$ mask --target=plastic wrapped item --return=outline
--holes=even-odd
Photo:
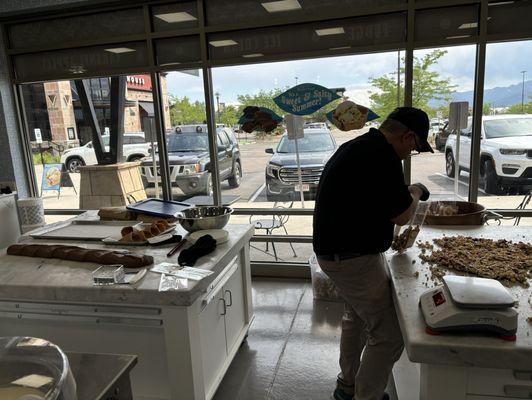
[[[159,287],[159,292],[175,290],[184,289],[188,288],[188,280],[186,279],[171,275],[167,275],[163,273],[160,280]]]
[[[123,265],[117,264],[111,265],[105,265],[101,266],[92,273],[93,277],[93,281],[94,285],[110,285],[122,283],[124,282],[125,274],[124,270]]]
[[[332,281],[323,271],[320,267],[315,255],[312,255],[309,260],[309,265],[311,272],[311,276],[313,291],[313,296],[315,300],[332,301],[339,302],[343,302],[338,290]]]
[[[418,203],[416,210],[408,224],[404,226],[396,226],[394,230],[394,237],[391,248],[398,253],[402,253],[414,245],[416,239],[425,220],[426,216],[429,211],[429,203],[426,203]]]
[[[67,357],[60,348],[44,339],[25,337],[2,337],[0,341],[0,399],[5,400],[77,400],[76,385],[72,375]]]

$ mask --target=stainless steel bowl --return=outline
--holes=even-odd
[[[194,207],[183,210],[177,217],[182,227],[189,232],[193,232],[201,230],[214,229],[222,229],[228,222],[230,217],[233,212],[232,208],[224,206],[200,206],[198,207]]]

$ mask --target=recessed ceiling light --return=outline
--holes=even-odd
[[[173,13],[155,14],[155,17],[160,19],[168,23],[178,23],[192,21],[197,20],[197,18],[187,12],[175,12]]]
[[[168,63],[163,63],[159,65],[161,66],[169,66],[182,64],[179,62],[170,62]]]
[[[261,53],[253,53],[251,54],[243,54],[242,57],[247,58],[251,58],[262,57],[265,55]]]
[[[341,47],[336,47],[330,48],[328,49],[333,51],[336,50],[344,50],[349,49],[352,47],[350,46],[339,46]]]
[[[137,50],[125,47],[119,47],[115,48],[111,48],[105,49],[105,51],[117,54],[132,52],[136,51]]]
[[[476,22],[472,22],[474,23],[465,23],[461,25],[460,25],[458,29],[467,29],[476,28],[478,27],[478,23]]]
[[[340,34],[345,34],[345,31],[343,27],[333,27],[335,28],[331,28],[319,29],[315,30],[316,34],[319,36],[335,35]]]
[[[266,2],[260,4],[266,9],[266,11],[270,13],[290,11],[296,10],[302,8],[298,0],[282,0],[278,1]]]
[[[451,36],[445,38],[447,39],[458,39],[471,37],[471,35],[458,35],[456,36]]]
[[[229,39],[227,40],[222,40],[212,41],[208,42],[214,47],[221,47],[237,45],[238,44],[236,41]]]

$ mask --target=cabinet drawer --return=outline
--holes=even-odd
[[[516,371],[505,369],[473,368],[468,369],[467,392],[469,394],[488,396],[501,396],[504,398],[521,398],[530,399],[532,394],[532,371]],[[528,393],[530,390],[530,396]]]

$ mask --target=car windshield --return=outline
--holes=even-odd
[[[510,118],[506,119],[497,119],[484,121],[484,127],[486,138],[495,138],[519,136],[532,136],[532,118]]]
[[[187,152],[208,151],[208,138],[207,133],[182,133],[180,134],[169,134],[167,137],[167,142],[168,152]]]
[[[334,144],[330,134],[307,134],[302,138],[298,140],[298,146],[300,152],[317,152],[330,151],[334,150]],[[278,146],[277,151],[279,153],[295,153],[295,140],[290,139],[289,140],[287,136],[283,136]]]

